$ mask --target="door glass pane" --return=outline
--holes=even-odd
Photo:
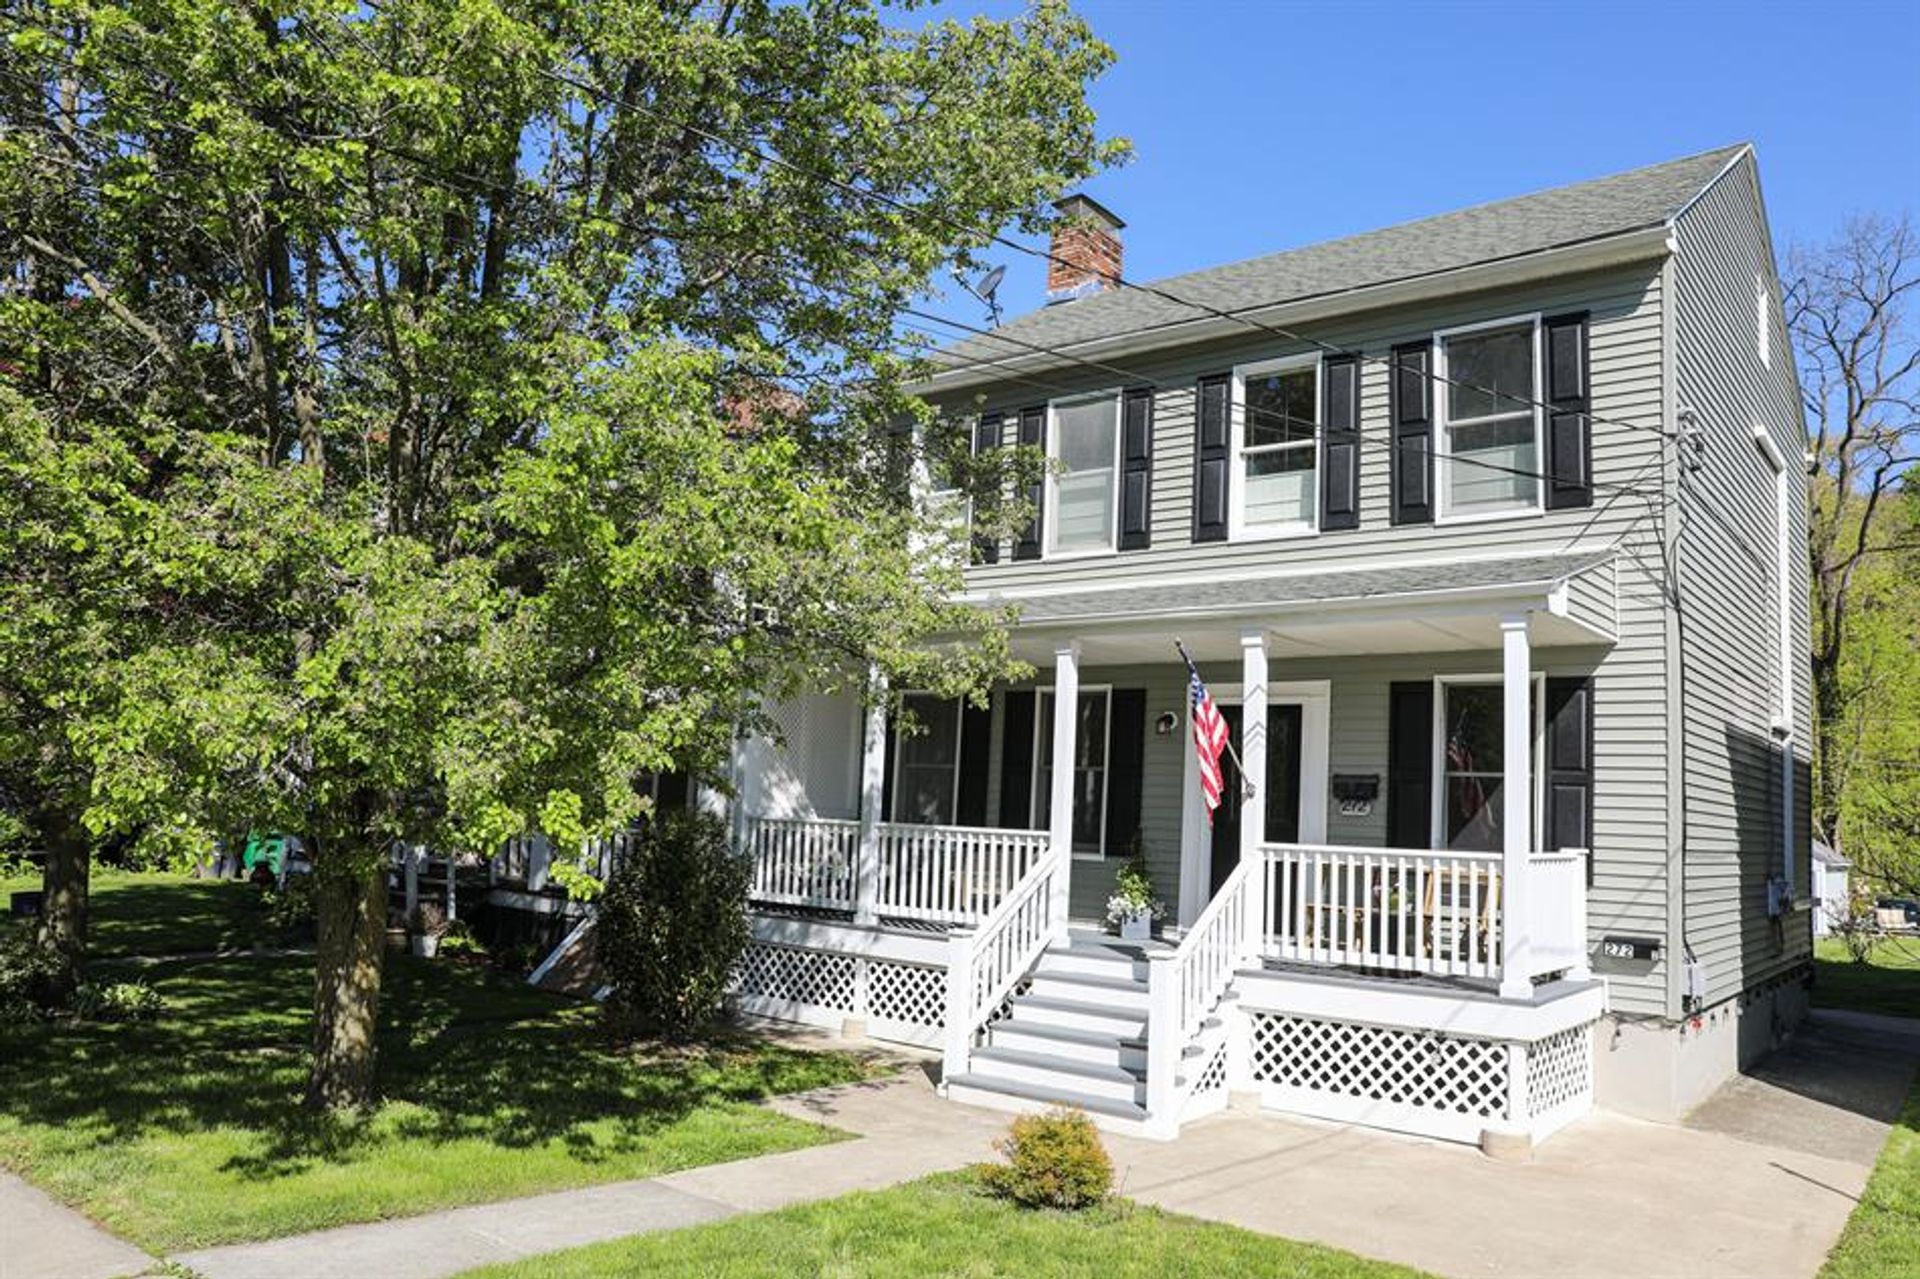
[[[917,722],[919,731],[912,735],[900,734],[896,746],[898,765],[893,820],[916,823],[951,824],[954,819],[954,796],[959,759],[958,750],[959,702],[910,694],[902,700]]]
[[[1080,694],[1076,727],[1074,792],[1075,798],[1072,840],[1075,852],[1101,852],[1107,778],[1106,764],[1109,744],[1107,739],[1108,693],[1103,690]],[[1053,767],[1052,718],[1054,699],[1051,693],[1040,694],[1036,727],[1040,737],[1034,803],[1034,827],[1043,829],[1049,825]]]
[[[1059,406],[1054,410],[1055,454],[1063,469],[1054,479],[1055,509],[1051,538],[1053,549],[1070,551],[1111,547],[1114,495],[1114,466],[1118,424],[1117,400],[1106,399]]]

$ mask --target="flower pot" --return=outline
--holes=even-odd
[[[427,958],[434,958],[437,954],[439,938],[432,935],[421,934],[412,936],[411,943],[412,952],[416,957]]]
[[[1119,925],[1121,939],[1128,941],[1146,941],[1151,939],[1152,921],[1152,912],[1143,910],[1122,918]]]

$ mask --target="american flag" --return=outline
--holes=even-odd
[[[1230,730],[1197,670],[1182,648],[1182,655],[1189,668],[1192,711],[1191,720],[1201,785],[1209,824],[1222,798],[1224,783],[1220,758],[1230,739]]]

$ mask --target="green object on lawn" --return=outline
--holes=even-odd
[[[250,832],[243,853],[242,862],[243,870],[250,874],[256,865],[264,861],[271,872],[277,877],[283,872],[286,852],[286,838],[282,835]]]

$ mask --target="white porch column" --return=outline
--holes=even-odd
[[[1529,864],[1532,851],[1531,774],[1532,726],[1529,614],[1519,613],[1501,617],[1503,653],[1503,739],[1504,773],[1502,783],[1503,866],[1501,880],[1501,995],[1507,997],[1524,997],[1531,993],[1532,906]]]
[[[1078,640],[1068,640],[1055,649],[1054,716],[1052,727],[1052,768],[1049,797],[1049,847],[1056,866],[1049,912],[1054,934],[1064,940],[1067,930],[1071,882],[1075,763],[1077,748],[1077,713],[1080,645]]]
[[[1268,746],[1268,658],[1265,629],[1249,629],[1241,633],[1242,665],[1242,730],[1239,750],[1244,776],[1233,779],[1243,797],[1239,820],[1241,862],[1250,864],[1258,857],[1260,848],[1266,841],[1266,801],[1265,788]],[[1245,798],[1247,780],[1252,782],[1252,798]]]
[[[860,818],[855,869],[855,923],[869,925],[875,922],[879,869],[879,826],[884,795],[887,718],[885,702],[886,682],[876,669],[869,676],[869,700],[865,715],[862,754]]]

